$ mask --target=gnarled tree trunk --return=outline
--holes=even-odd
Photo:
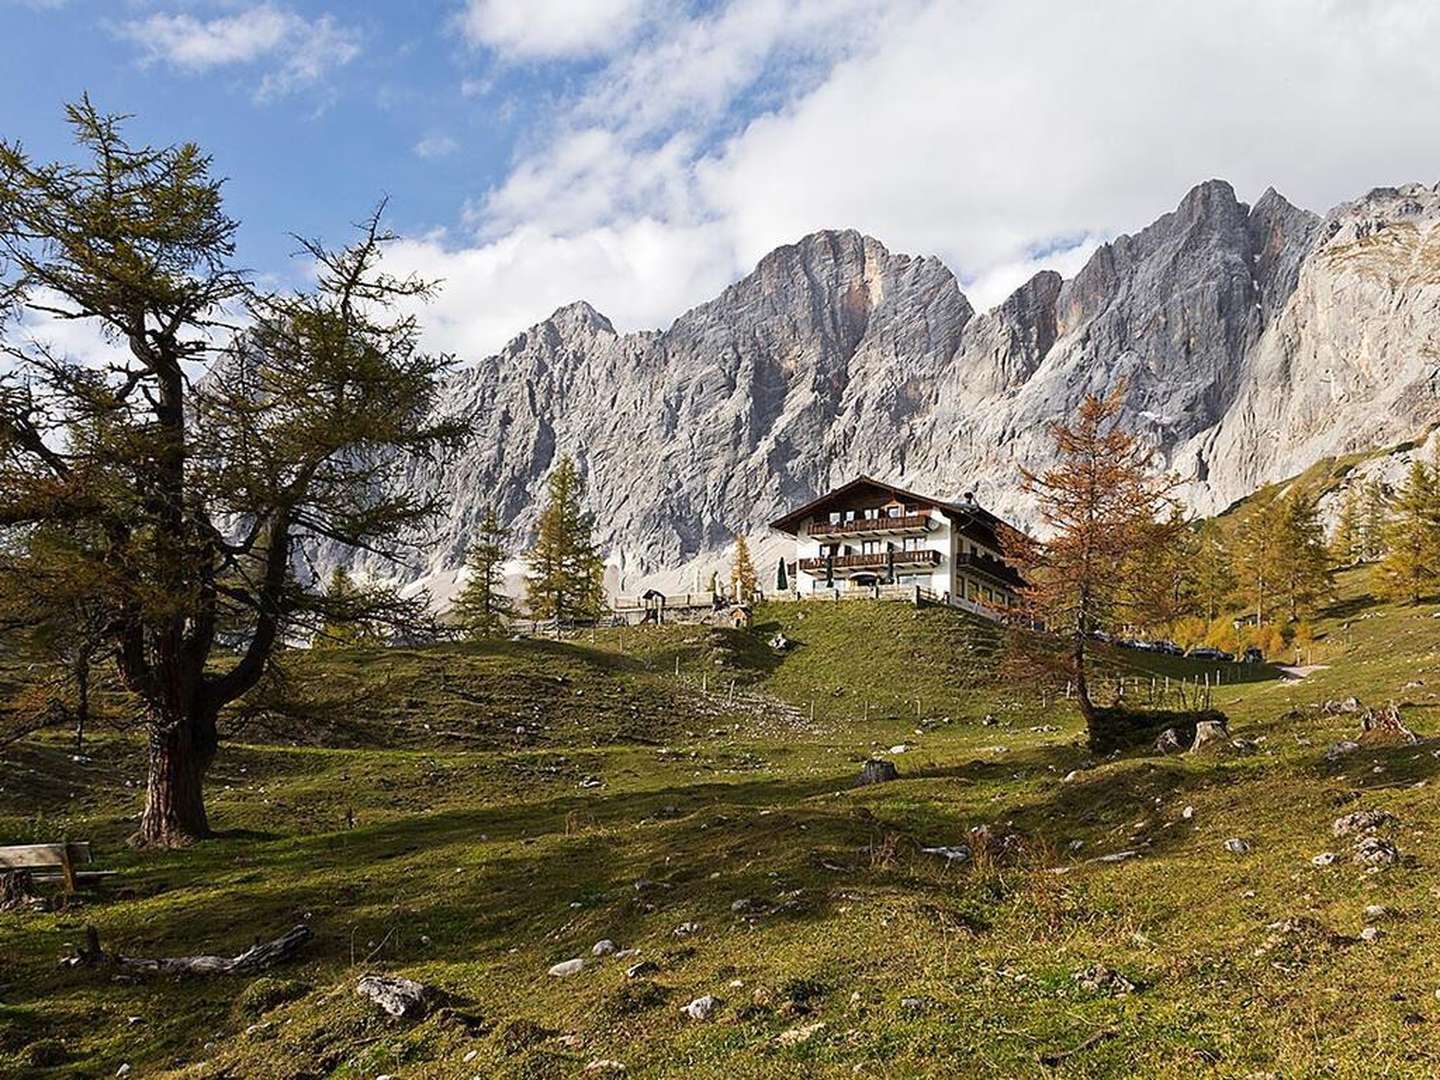
[[[157,723],[150,728],[146,804],[132,843],[140,847],[183,847],[211,835],[204,800],[203,784],[218,747],[214,716],[193,715]]]

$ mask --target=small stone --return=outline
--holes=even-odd
[[[1378,836],[1370,835],[1362,838],[1356,845],[1354,858],[1357,863],[1374,868],[1380,868],[1394,865],[1400,861],[1400,851],[1393,842]]]
[[[579,973],[584,969],[585,963],[584,958],[575,958],[557,963],[548,969],[548,975],[555,977],[568,977]]]
[[[1365,917],[1370,920],[1379,920],[1385,918],[1389,915],[1388,909],[1382,905],[1373,904],[1367,906],[1364,911]]]
[[[1093,964],[1074,972],[1072,978],[1082,990],[1091,993],[1097,993],[1109,996],[1125,996],[1136,991],[1136,985],[1119,973],[1101,964]]]
[[[1080,770],[1072,770],[1062,778],[1062,783],[1068,783],[1073,782],[1081,775]]]
[[[732,913],[743,916],[750,915],[761,915],[769,912],[769,906],[765,901],[751,897],[737,899],[732,902],[731,909]]]
[[[1343,740],[1330,746],[1325,753],[1325,760],[1332,763],[1349,754],[1360,749],[1360,745],[1356,742],[1348,740]]]
[[[902,754],[907,753],[910,749],[909,744],[900,743],[889,748],[889,753],[894,754]]]
[[[612,1073],[622,1073],[628,1070],[626,1065],[618,1060],[608,1059],[594,1059],[584,1067],[583,1072],[589,1074]]]
[[[1332,830],[1335,837],[1372,832],[1380,828],[1398,824],[1398,819],[1388,811],[1380,810],[1359,810],[1339,817],[1333,822]]]
[[[1224,841],[1224,848],[1229,852],[1236,855],[1244,855],[1249,853],[1252,849],[1250,842],[1242,838],[1233,837]]]
[[[594,944],[591,951],[593,956],[598,957],[614,954],[617,952],[617,947],[613,941],[609,939],[602,939]]]
[[[1384,934],[1379,928],[1374,926],[1367,926],[1360,931],[1359,938],[1367,943],[1377,941]]]
[[[789,1029],[776,1036],[775,1041],[780,1047],[791,1047],[803,1044],[809,1041],[827,1026],[825,1022],[819,1021],[803,1026]]]
[[[693,1000],[682,1009],[682,1013],[691,1019],[697,1021],[705,1021],[712,1015],[718,1003],[716,997],[707,994]]]
[[[1336,853],[1332,852],[1323,852],[1312,857],[1310,861],[1315,865],[1323,867],[1332,865],[1336,861],[1337,857]]]
[[[646,960],[635,963],[626,968],[626,977],[630,979],[640,978],[658,972],[658,966],[653,961]]]
[[[479,1051],[475,1049],[471,1049],[462,1057],[462,1062],[467,1064],[475,1060],[479,1056]]]
[[[908,1012],[920,1012],[924,1010],[926,1005],[925,999],[918,997],[902,997],[899,1003],[901,1010]]]
[[[127,1063],[123,1063],[118,1067],[115,1076],[127,1076],[131,1071],[131,1066]]]
[[[1188,821],[1193,820],[1195,813],[1194,806],[1188,805],[1182,810],[1181,816],[1183,820]]]
[[[921,848],[922,853],[931,854],[943,858],[948,862],[964,862],[970,860],[971,852],[967,846],[959,845],[957,846],[944,846]]]

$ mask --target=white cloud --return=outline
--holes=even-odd
[[[425,159],[437,159],[451,155],[459,149],[459,143],[452,137],[443,134],[427,136],[418,141],[413,148],[416,155]]]
[[[980,307],[990,306],[1041,267],[1072,274],[1103,238],[1139,229],[1174,206],[1193,184],[1215,176],[1231,180],[1241,198],[1254,200],[1270,184],[1301,205],[1321,210],[1377,185],[1440,178],[1440,142],[1416,137],[1416,107],[1440,99],[1440,5],[1329,0],[1118,0],[1062,5],[1030,0],[730,0],[704,15],[648,19],[638,47],[614,55],[560,96],[548,128],[542,126],[502,183],[470,200],[466,220],[477,232],[469,246],[429,242],[437,263],[464,272],[476,315],[458,305],[447,314],[447,340],[485,351],[566,300],[587,297],[623,328],[659,325],[750,268],[767,250],[821,227],[857,227],[899,251],[942,256]],[[496,305],[472,280],[494,281]]]
[[[265,63],[269,66],[257,85],[255,96],[258,101],[274,100],[319,82],[332,71],[352,61],[360,52],[359,36],[327,15],[311,20],[273,4],[263,3],[233,14],[203,20],[187,13],[172,14],[156,13],[120,24],[119,35],[140,46],[143,64],[165,63],[184,73],[197,74],[222,66]]]
[[[506,58],[525,60],[591,56],[612,52],[626,44],[643,19],[648,0],[469,0],[460,21],[463,31],[470,42],[491,48]]]

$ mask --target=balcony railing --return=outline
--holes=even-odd
[[[918,513],[892,517],[856,518],[850,521],[834,522],[812,522],[806,531],[812,536],[833,535],[852,535],[868,533],[925,531],[931,525],[928,514]]]
[[[1012,588],[1022,588],[1025,583],[1020,574],[1010,565],[1000,560],[987,555],[979,555],[971,553],[957,554],[956,563],[957,570],[970,570],[981,573]]]
[[[919,550],[915,551],[896,551],[888,553],[868,553],[815,558],[799,559],[799,569],[808,573],[823,572],[829,567],[838,570],[885,570],[892,564],[897,567],[934,566],[941,562],[941,553],[934,550]]]

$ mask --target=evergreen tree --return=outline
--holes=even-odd
[[[1357,543],[1357,560],[1365,562],[1374,562],[1384,555],[1386,542],[1387,508],[1383,491],[1378,481],[1372,480],[1364,485],[1361,501]]]
[[[92,582],[120,682],[140,700],[147,739],[146,802],[133,840],[148,847],[185,844],[210,835],[203,785],[220,747],[220,711],[258,686],[288,639],[334,613],[323,594],[297,587],[290,568],[324,543],[400,556],[400,542],[438,510],[436,501],[390,484],[412,456],[430,459],[464,435],[464,424],[434,420],[436,378],[450,363],[421,351],[414,305],[430,293],[427,283],[386,274],[379,267],[389,235],[372,214],[355,245],[338,250],[302,240],[313,270],[307,290],[262,294],[233,263],[238,224],[224,213],[221,181],[194,144],[155,148],[130,144],[120,118],[103,115],[87,99],[67,110],[83,159],[77,164],[35,162],[18,144],[0,142],[0,321],[94,328],[122,347],[107,366],[82,365],[37,332],[0,333],[0,531],[66,530],[76,538],[72,579]],[[412,622],[423,617],[423,599],[399,605],[387,596],[383,609],[348,608],[357,618]]]
[[[1269,503],[1255,508],[1237,529],[1234,547],[1234,569],[1238,593],[1242,601],[1255,615],[1256,625],[1263,625],[1274,603],[1278,569],[1278,549],[1282,539],[1282,503],[1273,498]]]
[[[1043,543],[1015,537],[1015,555],[1027,570],[1026,597],[1045,624],[1064,636],[1067,643],[1065,663],[1093,744],[1102,741],[1103,715],[1091,699],[1088,679],[1090,642],[1095,631],[1106,625],[1129,623],[1144,625],[1154,620],[1147,583],[1136,579],[1134,569],[1145,564],[1147,553],[1161,553],[1174,543],[1174,532],[1182,527],[1170,495],[1176,480],[1153,471],[1154,453],[1119,424],[1124,392],[1122,385],[1105,398],[1087,395],[1072,423],[1051,426],[1059,462],[1042,475],[1021,469],[1026,493],[1034,497],[1050,535]]]
[[[479,532],[466,557],[467,580],[452,608],[452,616],[467,637],[473,640],[499,636],[506,631],[508,621],[515,616],[514,605],[504,590],[504,565],[506,558],[506,547],[511,534],[509,529],[501,525],[493,507],[487,507]]]
[[[748,601],[758,589],[758,577],[751,558],[747,540],[742,534],[735,534],[735,551],[732,563],[730,579],[735,599],[740,602]]]
[[[1440,508],[1436,490],[1437,478],[1433,471],[1418,459],[1413,461],[1406,479],[1390,505],[1391,517],[1385,529],[1385,554],[1373,571],[1376,592],[1389,598],[1416,603],[1434,586],[1437,573],[1440,569]]]
[[[1274,549],[1275,588],[1277,599],[1285,605],[1289,620],[1293,622],[1312,610],[1317,603],[1332,592],[1331,559],[1316,501],[1307,491],[1295,491],[1282,501],[1275,519],[1277,533]]]
[[[381,628],[364,620],[359,614],[370,605],[366,591],[358,586],[345,567],[337,565],[332,572],[325,591],[323,600],[324,620],[312,639],[312,649],[334,649],[381,645],[386,641]]]
[[[1198,530],[1191,561],[1188,570],[1196,615],[1211,624],[1229,603],[1236,589],[1237,583],[1230,544],[1220,524],[1213,519],[1207,519]]]
[[[536,542],[528,557],[527,606],[532,617],[541,620],[554,619],[557,626],[572,624],[577,619],[596,617],[604,611],[603,577],[604,565],[593,540],[594,516],[581,509],[585,485],[572,459],[565,455],[547,479],[548,502],[538,521]]]
[[[1335,535],[1330,538],[1330,557],[1336,566],[1348,566],[1360,559],[1364,536],[1364,522],[1361,516],[1360,490],[1352,483],[1345,491],[1345,500],[1340,507],[1340,517],[1335,523]]]

